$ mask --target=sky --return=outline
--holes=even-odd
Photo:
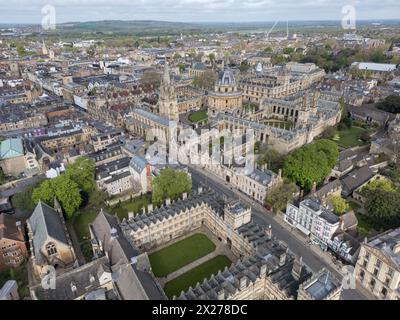
[[[351,5],[355,8],[356,18],[361,20],[370,19],[376,20],[387,19],[400,19],[400,0],[0,0],[0,23],[33,23],[40,24],[44,16],[42,9],[47,5],[52,5],[55,9],[56,23],[83,21],[110,20],[156,20],[180,22],[242,22],[299,20],[341,20],[343,16],[342,10],[344,6]]]

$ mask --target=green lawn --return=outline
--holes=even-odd
[[[89,239],[90,235],[89,230],[89,224],[93,222],[99,212],[80,212],[75,218],[74,216],[73,225],[74,229],[79,240],[79,241],[83,241]]]
[[[332,140],[336,142],[340,147],[345,148],[350,148],[358,146],[362,146],[367,144],[367,142],[361,140],[360,138],[363,132],[373,133],[375,131],[372,129],[366,129],[359,127],[353,126],[352,128],[344,130],[338,131],[334,138]]]
[[[223,270],[226,266],[230,266],[232,262],[228,257],[220,255],[183,274],[177,278],[166,283],[164,290],[167,296],[171,299],[175,296],[179,296],[182,291],[186,291],[191,286],[192,288],[195,287],[198,282],[202,282],[205,278],[209,278],[212,274],[216,274],[219,270]]]
[[[28,276],[27,271],[26,264],[17,268],[9,269],[5,271],[0,272],[0,290],[8,280],[14,280],[17,282],[18,286],[18,290],[21,300],[25,297],[29,296],[28,281]]]
[[[265,123],[266,125],[280,128],[288,130],[289,130],[295,125],[291,122],[287,121],[274,121],[270,120],[272,121],[266,121]]]
[[[120,219],[128,218],[128,212],[132,212],[136,214],[140,213],[143,207],[147,207],[147,205],[151,203],[151,196],[149,195],[144,195],[144,196],[136,198],[133,199],[133,200],[120,203],[109,209],[108,211],[113,214],[117,214]]]
[[[195,234],[149,255],[150,264],[151,264],[154,275],[158,277],[163,277],[202,257],[214,251],[217,246],[203,234]]]
[[[206,111],[198,111],[194,113],[193,112],[190,116],[189,114],[189,121],[193,122],[194,123],[203,121],[207,119],[208,117],[208,115]]]
[[[382,232],[389,229],[389,227],[372,218],[362,214],[356,212],[356,216],[358,220],[358,224],[357,229],[360,235],[365,236],[367,236],[371,230],[376,230],[374,231]]]

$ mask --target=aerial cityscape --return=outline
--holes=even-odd
[[[400,15],[400,3],[388,0],[353,1],[171,0],[114,1],[112,5],[100,0],[9,1],[1,4],[0,21],[0,300],[135,300],[166,301],[211,300],[400,300]],[[234,309],[221,308],[221,313],[232,314]],[[163,314],[161,304],[152,314]]]

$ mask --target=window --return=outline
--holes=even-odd
[[[386,298],[387,294],[387,290],[384,286],[381,291],[382,297],[385,298]]]
[[[376,268],[380,268],[382,264],[383,263],[379,260],[377,260],[376,263]]]
[[[363,280],[365,275],[365,274],[364,270],[361,270],[359,274],[360,281],[361,280]]]
[[[46,246],[46,250],[49,256],[53,255],[57,253],[57,250],[55,244],[51,242],[52,243],[48,243]]]

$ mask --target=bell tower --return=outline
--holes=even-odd
[[[166,63],[163,76],[161,82],[160,90],[159,107],[159,115],[170,120],[178,122],[179,120],[179,115],[177,97],[173,83],[171,81],[169,67]]]

